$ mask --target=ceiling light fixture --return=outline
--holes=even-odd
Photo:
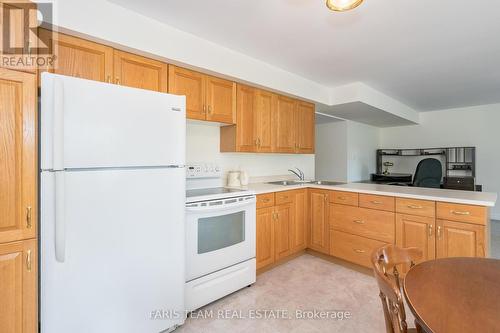
[[[350,10],[355,8],[359,6],[364,0],[326,0],[326,6],[331,10],[341,12]]]

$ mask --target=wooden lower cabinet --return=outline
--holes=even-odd
[[[305,249],[307,245],[306,243],[307,227],[307,209],[308,203],[307,190],[295,190],[263,194],[257,196],[257,214],[256,223],[257,227],[256,248],[256,252],[257,270]]]
[[[373,195],[359,195],[355,193],[310,188],[302,190],[295,190],[264,194],[257,196],[257,269],[270,265],[281,259],[308,248],[318,252],[340,258],[359,265],[371,268],[371,254],[378,248],[387,244],[395,244],[401,248],[414,247],[422,250],[424,257],[417,262],[449,257],[488,257],[489,248],[487,233],[488,224],[486,207],[440,203],[431,201],[395,198]],[[400,267],[400,273],[405,274],[410,267]],[[450,216],[450,220],[436,218],[436,216]],[[381,207],[379,209],[364,207]],[[434,213],[438,206],[438,214]]]
[[[38,331],[37,302],[37,281],[38,277],[37,268],[37,249],[36,240],[28,240],[17,242],[0,244],[0,298],[1,302],[0,311],[0,332],[17,333],[34,333]]]
[[[486,257],[487,253],[487,246],[485,236],[485,227],[480,225],[444,220],[437,220],[436,258],[457,257]]]
[[[403,248],[412,247],[416,247],[422,250],[423,256],[421,260],[416,263],[420,262],[435,259],[436,255],[435,252],[436,244],[435,219],[430,217],[417,216],[401,214],[396,214],[396,245]],[[410,267],[403,267],[403,273],[407,271]]]
[[[329,229],[329,223],[328,219],[329,211],[329,191],[312,189],[309,191],[310,203],[310,225],[309,242],[308,247],[314,250],[328,255],[330,251],[329,240],[330,236]]]
[[[275,226],[274,230],[275,236],[275,260],[279,260],[288,256],[291,254],[291,222],[294,217],[293,204],[288,203],[281,205],[275,207]]]
[[[373,251],[387,243],[339,231],[332,230],[330,233],[330,255],[370,268],[372,267],[371,262],[371,255]]]
[[[307,223],[309,218],[308,213],[308,203],[309,199],[307,190],[299,190],[295,192],[293,205],[294,205],[293,211],[294,215],[291,221],[290,234],[291,244],[291,248],[292,252],[297,252],[306,249],[307,245]]]
[[[274,223],[273,219],[274,217],[274,207],[270,207],[264,208],[257,209],[256,218],[256,268],[259,269],[264,267],[273,263],[275,259],[275,254]]]

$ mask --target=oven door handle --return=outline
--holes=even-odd
[[[242,200],[244,201],[238,201],[234,203],[224,203],[224,202],[232,199],[227,199],[212,201],[213,202],[223,202],[220,204],[216,204],[209,206],[201,206],[198,204],[190,204],[186,205],[186,212],[207,212],[224,209],[230,209],[243,207],[247,206],[251,206],[256,203],[256,199],[254,196],[253,198]]]

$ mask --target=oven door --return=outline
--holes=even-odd
[[[186,282],[245,261],[255,257],[256,249],[255,239],[256,229],[256,200],[254,195],[241,197],[207,201],[188,204],[186,206]]]

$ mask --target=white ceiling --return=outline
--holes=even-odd
[[[364,4],[352,12],[336,13],[327,10],[323,0],[213,0],[209,1],[191,0],[111,0],[113,2],[182,30],[243,53],[329,87],[333,87],[353,82],[362,82],[419,111],[423,111],[500,102],[500,1],[492,0],[469,1],[463,0],[365,0]]]

